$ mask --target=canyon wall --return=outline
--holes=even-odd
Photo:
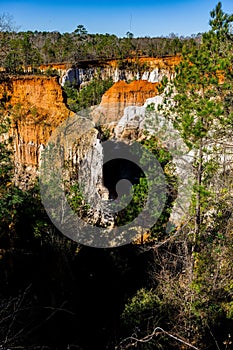
[[[114,84],[102,97],[101,103],[98,107],[94,109],[93,114],[93,118],[96,123],[105,124],[112,123],[113,126],[123,115],[124,109],[128,106],[141,106],[145,103],[147,99],[156,96],[158,93],[158,87],[159,83],[153,83],[143,80],[135,80],[130,83],[123,81],[119,81]]]
[[[104,80],[111,79],[115,82],[122,80],[126,81],[139,80],[145,80],[152,83],[160,82],[165,76],[170,80],[174,77],[175,70],[175,66],[179,64],[181,60],[180,56],[168,56],[161,58],[150,58],[152,57],[135,58],[124,60],[110,60],[105,62],[101,62],[93,64],[87,62],[79,67],[71,67],[61,74],[60,82],[62,86],[67,82],[73,83],[82,87],[96,77],[98,77]]]
[[[30,176],[35,176],[40,157],[41,152],[48,140],[52,132],[62,121],[66,120],[68,116],[72,114],[66,106],[62,90],[56,78],[52,77],[38,76],[13,76],[0,84],[0,100],[4,103],[6,112],[9,116],[11,121],[11,133],[13,137],[14,144],[16,172],[18,182],[25,186]]]

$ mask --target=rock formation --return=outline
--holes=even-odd
[[[84,62],[78,67],[69,67],[66,71],[62,70],[61,78],[60,81],[62,86],[67,82],[73,83],[81,87],[96,77],[103,79],[111,79],[116,82],[123,80],[128,82],[134,80],[146,80],[152,83],[160,82],[165,75],[170,80],[174,77],[175,66],[179,64],[181,60],[180,56],[166,56],[168,57],[158,58],[145,57],[136,59],[134,58],[120,61],[114,60],[110,60],[103,62],[98,62],[92,63]]]
[[[40,157],[41,151],[45,145],[54,129],[71,114],[66,105],[62,90],[56,78],[52,77],[38,76],[22,76],[18,77],[14,76],[0,84],[0,99],[5,105],[5,109],[11,120],[12,127],[11,132],[14,140],[15,160],[17,178],[23,187],[26,186],[27,178],[31,176],[35,177],[36,172]],[[22,172],[27,177],[21,178]]]
[[[135,80],[129,84],[124,81],[120,81],[116,83],[103,95],[101,103],[99,107],[93,113],[95,121],[101,123],[108,123],[112,122],[114,123],[120,119],[124,113],[124,109],[128,106],[141,106],[145,103],[147,99],[156,96],[158,93],[158,83],[152,83],[147,81],[139,80]]]

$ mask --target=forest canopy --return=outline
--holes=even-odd
[[[93,60],[120,59],[145,56],[150,57],[169,55],[174,55],[181,53],[183,45],[193,45],[194,42],[198,44],[201,39],[201,34],[193,35],[189,37],[178,36],[172,33],[167,37],[149,37],[134,38],[132,33],[127,32],[124,38],[120,38],[112,34],[90,34],[83,25],[78,25],[76,29],[71,33],[47,32],[30,31],[24,32],[14,30],[11,18],[6,17],[4,14],[0,17],[0,48],[1,52],[0,59],[0,66],[5,68],[9,72],[19,72],[28,66],[35,68],[42,64],[69,62],[75,65],[81,61]]]

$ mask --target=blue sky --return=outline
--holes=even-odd
[[[109,33],[124,36],[128,30],[136,36],[165,36],[173,32],[180,35],[187,35],[194,34],[208,30],[209,13],[216,5],[219,0],[169,0],[165,1],[159,0],[124,0],[107,1],[103,0],[96,1],[92,0],[56,0],[42,0],[38,1],[26,0],[0,0],[0,13],[8,13],[13,16],[15,24],[20,27],[20,30],[29,30],[50,31],[71,32],[75,30],[78,24],[83,24],[87,29],[89,33]],[[222,3],[224,12],[233,13],[233,0],[223,0]]]

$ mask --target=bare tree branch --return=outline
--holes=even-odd
[[[147,335],[143,338],[139,339],[133,336],[123,339],[120,344],[115,348],[116,350],[127,349],[136,345],[139,343],[147,343],[153,339],[153,337],[158,335],[162,333],[172,338],[177,341],[182,343],[188,346],[193,349],[198,350],[200,350],[198,348],[184,340],[172,334],[171,334],[160,327],[156,327],[151,334]],[[133,341],[133,343],[131,342],[130,344],[122,345],[125,343],[129,341]]]

